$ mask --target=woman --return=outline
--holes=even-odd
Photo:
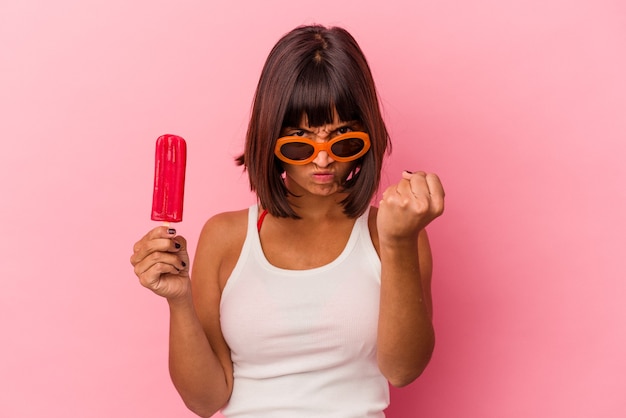
[[[364,55],[351,35],[342,29],[314,25],[296,28],[279,40],[268,57],[257,88],[244,153],[237,161],[245,167],[259,203],[247,209],[216,215],[206,222],[199,239],[190,280],[186,240],[167,227],[156,227],[136,244],[131,260],[141,284],[167,299],[170,309],[170,375],[186,406],[199,415],[209,417],[219,410],[227,417],[342,417],[382,417],[389,401],[388,384],[406,386],[421,374],[429,361],[434,345],[430,284],[432,263],[425,227],[443,212],[444,192],[436,174],[402,172],[399,182],[385,190],[378,208],[369,205],[379,185],[383,158],[389,146],[388,136],[380,111],[374,83]]]

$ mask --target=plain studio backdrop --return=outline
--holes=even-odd
[[[242,148],[253,93],[266,55],[279,37],[297,25],[312,23],[344,26],[358,39],[371,65],[395,148],[384,168],[383,187],[399,180],[402,169],[438,172],[447,191],[447,211],[429,227],[435,259],[433,290],[437,344],[430,366],[413,385],[393,391],[388,417],[467,418],[614,418],[626,416],[626,309],[625,252],[626,174],[626,4],[621,0],[329,1],[242,1],[3,0],[0,4],[1,253],[0,318],[0,416],[10,418],[191,417],[170,382],[167,370],[168,310],[165,302],[139,286],[129,261],[133,243],[155,224],[150,218],[155,138],[167,132],[186,137],[189,151],[184,221],[176,226],[194,248],[204,220],[217,212],[242,208],[254,203],[246,177],[232,161]]]

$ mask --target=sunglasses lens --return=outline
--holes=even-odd
[[[339,157],[346,158],[357,155],[364,148],[365,144],[363,140],[358,138],[347,138],[334,143],[331,148],[332,153]]]
[[[314,152],[314,148],[310,144],[298,142],[291,142],[281,146],[280,151],[283,156],[291,160],[299,161],[304,160],[310,157]]]

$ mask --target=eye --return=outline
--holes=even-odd
[[[347,126],[342,127],[338,128],[336,132],[340,135],[343,134],[353,131],[353,129]]]
[[[298,136],[303,137],[305,135],[305,131],[303,130],[297,130],[291,133],[292,136]]]

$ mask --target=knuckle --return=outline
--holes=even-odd
[[[159,262],[154,265],[154,271],[159,274],[167,273],[166,272],[166,265],[163,263]]]
[[[146,257],[151,264],[153,265],[157,265],[161,263],[162,261],[162,254],[159,252],[152,252]]]
[[[153,283],[153,280],[147,275],[143,275],[139,276],[139,281],[141,285],[147,288],[150,288],[151,283]]]
[[[415,211],[416,215],[421,216],[422,216],[428,213],[430,208],[428,204],[424,202],[421,202],[416,205]]]
[[[166,263],[159,263],[155,266],[157,271],[160,275],[173,273],[175,268],[171,265]]]

